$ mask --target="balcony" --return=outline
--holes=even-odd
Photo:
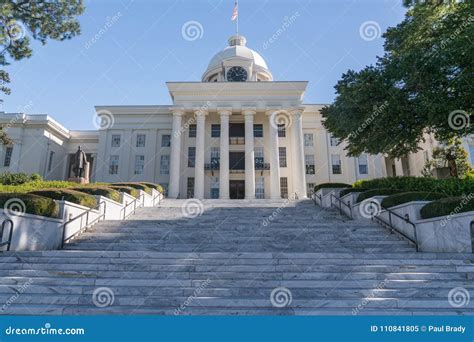
[[[255,169],[257,172],[257,170],[259,171],[270,170],[270,164],[268,163],[257,163],[256,161],[255,165]]]

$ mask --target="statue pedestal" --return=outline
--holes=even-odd
[[[72,177],[67,180],[70,182],[74,182],[80,184],[89,184],[89,180],[87,178],[83,177]]]

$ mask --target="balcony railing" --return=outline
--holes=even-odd
[[[220,168],[220,164],[218,163],[206,163],[204,167],[205,170],[219,170]]]
[[[255,163],[255,170],[270,170],[270,164],[268,163]]]
[[[232,145],[244,145],[245,143],[245,137],[230,137],[229,140],[229,144]]]

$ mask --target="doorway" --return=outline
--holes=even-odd
[[[243,180],[231,180],[229,189],[230,191],[230,199],[244,199],[245,197],[245,181]]]

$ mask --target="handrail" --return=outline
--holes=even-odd
[[[88,209],[88,210],[69,220],[63,224],[62,244],[61,247],[64,248],[65,243],[75,236],[82,233],[83,232],[90,226],[95,223],[100,221],[103,218],[105,218],[106,212],[106,202],[102,200],[96,207]],[[85,226],[75,233],[67,237],[66,236],[66,226],[78,219],[84,217],[82,216],[86,216],[86,222]],[[99,212],[103,203],[104,205],[104,212],[91,222],[89,222],[89,213],[93,210],[99,210]]]
[[[350,204],[350,200],[348,203],[346,203],[332,193],[330,194],[331,202],[331,206],[333,206],[333,197],[339,204],[339,210],[341,215],[343,214],[350,218],[351,219],[353,219],[352,213],[352,209]],[[349,214],[346,214],[342,209],[342,205],[346,206],[349,210]]]
[[[317,194],[318,193],[314,193],[314,202],[316,206],[317,202],[316,204],[316,198],[319,199],[320,203],[320,206],[322,206],[322,196]]]
[[[371,212],[372,221],[375,217],[375,219],[384,225],[389,226],[392,233],[396,233],[414,244],[417,252],[419,251],[419,246],[418,244],[416,224],[409,219],[409,215],[402,216],[399,214],[387,208],[383,207],[381,208],[387,212],[388,212],[389,218],[388,222],[380,217],[380,215],[374,215]],[[413,227],[414,234],[414,238],[412,238],[395,227],[392,222],[392,215],[402,220]],[[371,204],[380,205],[375,201],[371,201]]]
[[[10,251],[11,244],[14,227],[14,224],[12,220],[10,219],[5,219],[1,225],[2,229],[1,231],[2,233],[0,237],[1,238],[3,238],[3,235],[5,230],[5,226],[8,222],[10,224],[10,228],[8,238],[8,240],[4,242],[0,242],[0,247],[7,246],[7,247],[6,251]]]
[[[135,214],[137,207],[137,201],[139,201],[144,195],[142,194],[137,198],[125,205],[125,207],[120,210],[122,211],[123,209],[123,218],[124,220],[133,214]],[[132,205],[133,203],[133,211],[127,215],[126,214],[126,209],[130,206]],[[143,204],[144,199],[143,197],[143,201],[140,202],[141,205],[139,206],[143,206]]]
[[[155,206],[155,202],[157,198],[158,200],[158,204],[160,204],[160,201],[161,193],[158,193],[158,195],[154,196],[152,200],[153,206]]]

